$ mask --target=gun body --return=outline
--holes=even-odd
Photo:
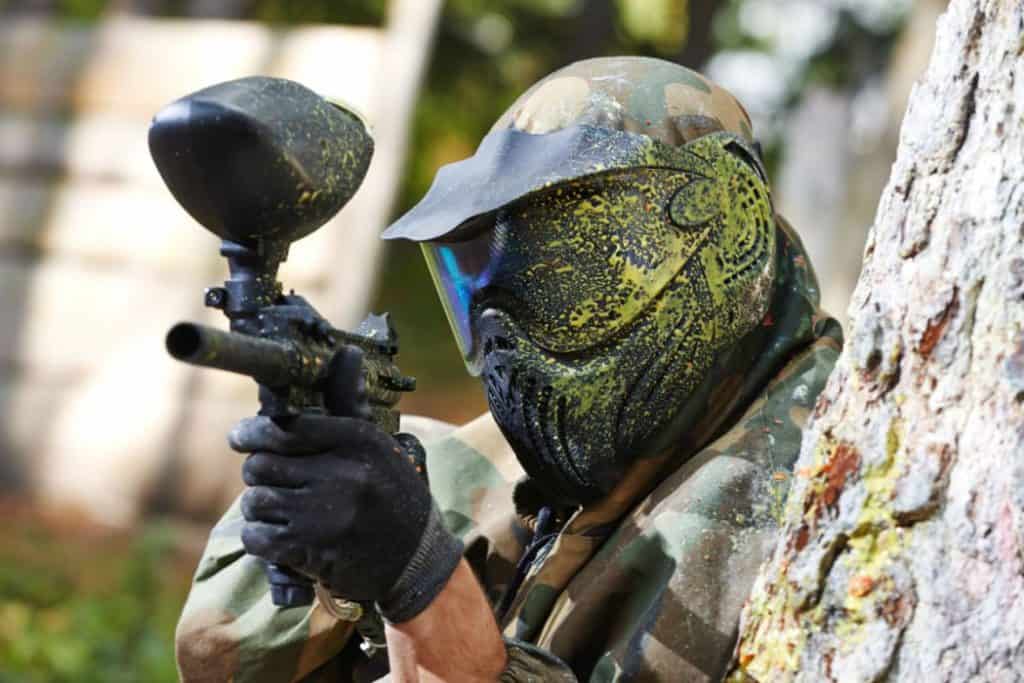
[[[286,428],[290,418],[305,412],[367,419],[394,434],[399,428],[399,414],[395,407],[403,391],[413,390],[416,380],[403,376],[393,361],[398,350],[397,337],[387,315],[370,315],[353,334],[334,328],[303,298],[294,294],[284,295],[276,276],[279,264],[287,257],[287,245],[260,240],[247,244],[224,240],[220,251],[228,260],[230,276],[223,286],[206,290],[205,305],[223,310],[230,322],[230,332],[186,321],[173,326],[166,337],[167,350],[174,358],[197,365],[221,369],[249,376],[259,384],[260,414],[272,418]],[[310,604],[315,596],[312,583],[305,577],[277,564],[267,563],[267,573],[273,604],[290,607]],[[345,346],[356,346],[360,354],[342,353]]]
[[[301,296],[284,295],[276,274],[292,243],[316,230],[352,198],[366,174],[375,145],[364,121],[357,114],[293,82],[275,78],[251,77],[212,86],[173,102],[156,115],[149,132],[150,150],[162,178],[179,203],[201,224],[222,239],[221,254],[227,259],[230,275],[224,285],[206,290],[205,305],[222,310],[230,322],[230,332],[192,323],[178,323],[165,339],[169,353],[178,360],[250,376],[259,384],[260,413],[287,427],[289,419],[305,412],[367,419],[394,434],[400,425],[396,406],[402,392],[414,389],[414,379],[403,376],[395,364],[398,340],[387,316],[370,316],[352,333],[334,328]],[[280,606],[301,606],[313,601],[313,588],[308,579],[276,565],[267,565],[273,603]]]
[[[264,307],[256,316],[260,328],[255,334],[225,331],[200,324],[184,322],[171,327],[165,343],[170,354],[177,359],[194,365],[215,368],[248,376],[255,380],[261,387],[261,414],[280,419],[308,412],[360,417],[370,420],[390,433],[399,431],[399,413],[395,408],[402,393],[415,389],[415,379],[402,375],[394,359],[397,352],[397,338],[387,315],[369,315],[353,334],[333,328],[301,296],[284,296],[281,304]],[[343,345],[354,346],[362,352],[362,367],[355,373],[334,363],[336,354]],[[358,393],[365,394],[365,405],[356,405],[352,398]]]

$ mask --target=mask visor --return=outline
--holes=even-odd
[[[490,283],[493,259],[490,231],[484,231],[478,236],[465,241],[441,243],[437,242],[424,242],[420,244],[425,259],[460,351],[470,373],[475,376],[479,375],[481,362],[477,341],[474,337],[470,323],[470,316],[473,306],[479,299],[479,293]]]

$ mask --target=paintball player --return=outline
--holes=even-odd
[[[248,454],[242,473],[247,489],[213,530],[177,630],[177,656],[184,681],[371,680],[391,669],[393,678],[462,681],[701,681],[718,679],[729,665],[740,611],[762,560],[771,549],[805,421],[837,357],[842,338],[838,324],[819,310],[816,279],[797,235],[773,209],[767,178],[745,111],[729,93],[682,66],[647,58],[603,58],[571,64],[534,85],[499,119],[472,157],[441,169],[426,197],[384,234],[421,243],[466,365],[484,384],[490,413],[425,445],[429,490],[409,455],[422,447],[412,437],[389,435],[369,423],[340,417],[302,416],[285,431],[263,417],[243,420],[228,438],[234,450]],[[310,608],[274,608],[259,557],[289,566],[318,581],[318,599]],[[355,625],[338,610],[341,598],[373,603],[386,624],[387,649],[366,657]]]

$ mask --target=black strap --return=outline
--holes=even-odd
[[[514,575],[496,610],[496,615],[499,622],[504,619],[512,604],[525,578],[534,559],[538,553],[546,544],[557,536],[558,532],[552,530],[555,520],[552,508],[548,506],[539,508],[533,538],[524,550],[516,566]]]

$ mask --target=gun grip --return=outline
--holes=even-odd
[[[342,345],[331,359],[323,391],[325,407],[331,415],[369,420],[372,415],[366,390],[363,372],[363,351],[356,346]],[[309,578],[279,564],[266,562],[265,567],[273,604],[285,608],[306,606],[313,603],[315,596],[314,586]],[[291,419],[288,415],[275,418],[277,423],[286,429]],[[261,404],[264,389],[261,385]]]
[[[310,605],[314,599],[314,589],[312,581],[308,578],[283,566],[274,563],[266,562],[265,567],[273,604],[280,607],[298,607]]]

